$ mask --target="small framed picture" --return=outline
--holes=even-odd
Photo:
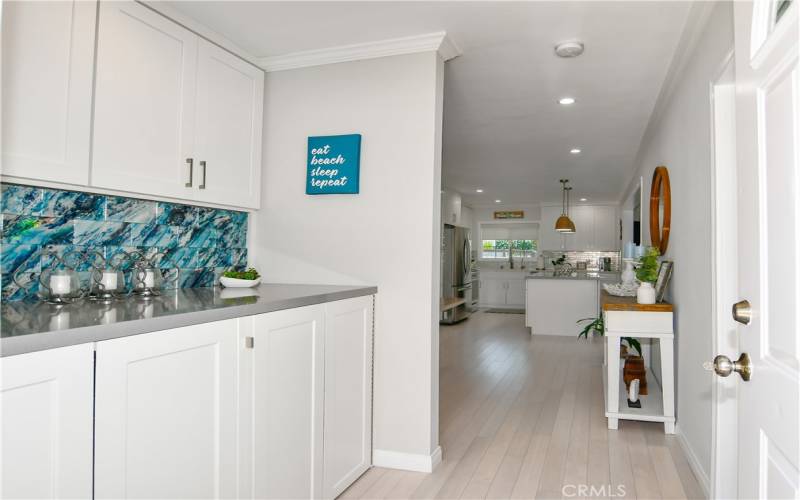
[[[673,271],[673,261],[668,261],[666,260],[661,262],[659,269],[657,280],[655,288],[656,292],[656,302],[662,302],[667,287]]]

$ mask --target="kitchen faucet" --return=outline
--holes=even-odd
[[[509,266],[512,271],[514,269],[513,252],[513,240],[509,240]]]

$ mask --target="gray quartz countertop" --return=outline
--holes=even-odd
[[[569,275],[554,275],[553,271],[541,271],[537,272],[526,274],[526,279],[548,279],[571,280],[591,280],[614,281],[620,281],[620,273],[610,272],[586,271],[574,271]]]
[[[133,296],[109,305],[96,304],[86,300],[58,308],[39,301],[5,302],[0,308],[0,357],[61,347],[246,316],[375,294],[378,287],[368,286],[306,285],[298,284],[263,284],[253,289],[194,288],[163,291],[161,295],[146,301]]]

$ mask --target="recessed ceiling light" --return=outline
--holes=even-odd
[[[496,199],[495,202],[496,203],[501,203],[501,200],[500,199]]]
[[[475,192],[479,193],[483,193],[483,189],[479,189],[481,188],[475,190],[477,191]]]
[[[571,97],[564,97],[558,100],[559,104],[566,105],[570,105],[575,103],[576,102],[575,98]]]
[[[559,43],[555,47],[555,52],[557,56],[564,58],[572,58],[580,56],[584,51],[584,47],[583,43],[577,40],[572,40]]]
[[[580,201],[584,202],[587,201],[587,198],[580,198]]]
[[[577,148],[574,148],[570,150],[571,155],[572,154],[577,154],[581,153],[581,149]]]

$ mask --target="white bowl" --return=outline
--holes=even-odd
[[[220,278],[220,282],[223,287],[230,288],[243,288],[254,287],[260,284],[261,280],[260,277],[254,280],[250,280],[231,278],[222,276]]]

